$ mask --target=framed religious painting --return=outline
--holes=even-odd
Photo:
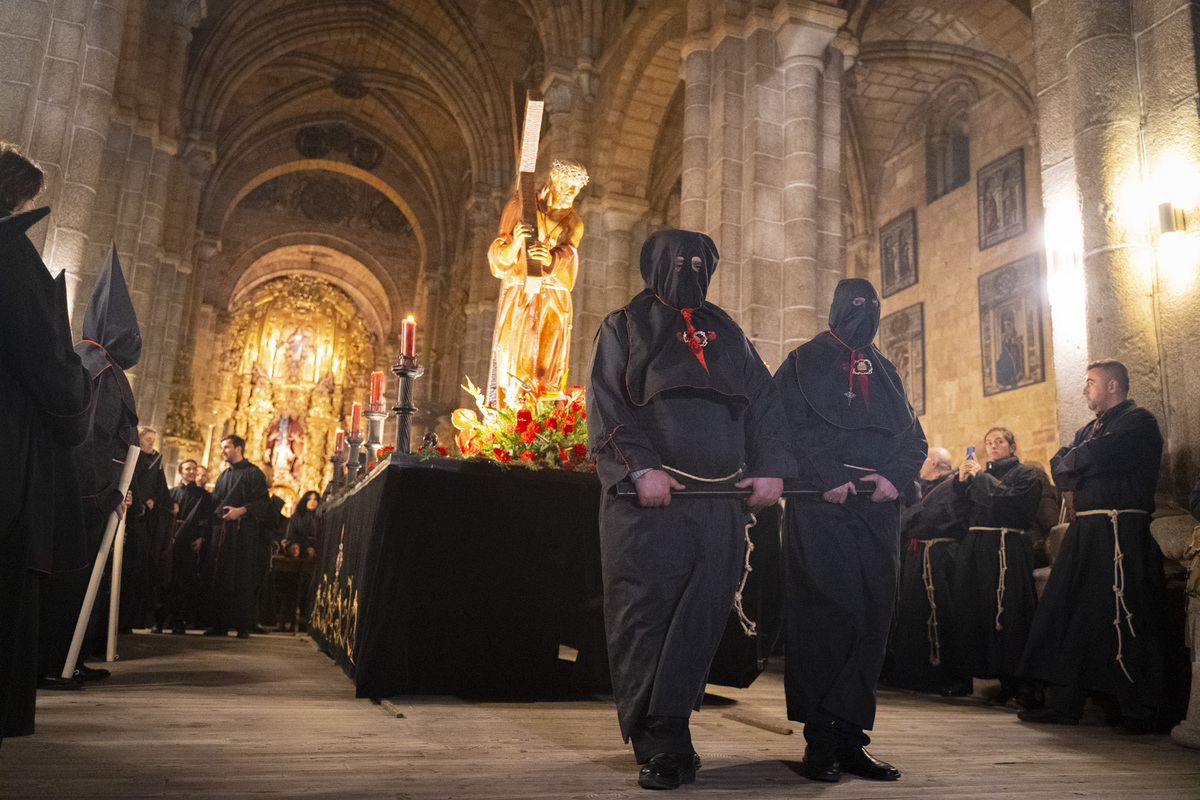
[[[883,274],[881,295],[888,297],[917,283],[917,209],[911,208],[899,216],[891,220],[879,230],[879,267]]]
[[[910,402],[918,415],[925,415],[925,381],[923,303],[918,303],[882,317],[877,341],[880,351],[895,366],[904,386]]]
[[[1025,176],[1023,148],[1018,148],[982,167],[977,174],[978,225],[979,247],[981,251],[1022,234],[1026,231]]]
[[[1042,319],[1043,297],[1039,256],[1031,255],[981,275],[978,284],[983,393],[988,396],[1043,382],[1045,378]]]

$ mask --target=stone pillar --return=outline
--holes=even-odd
[[[601,198],[587,201],[583,209],[585,231],[580,250],[580,268],[572,299],[574,313],[568,382],[582,386],[586,383],[592,343],[601,322],[608,313],[627,304],[632,296],[643,289],[638,266],[638,260],[642,239],[637,236],[639,225],[650,212],[645,199],[614,195],[607,195]]]
[[[770,364],[779,365],[786,354],[824,329],[823,308],[829,308],[822,289],[831,294],[830,274],[841,275],[840,248],[840,93],[841,53],[832,49],[828,58],[833,61],[831,81],[825,79],[826,52],[836,33],[836,29],[788,18],[776,32],[784,76],[786,118],[784,138],[784,229],[782,301],[783,311],[782,328],[772,355],[762,354]],[[830,100],[836,100],[832,113],[827,107]]]
[[[1149,212],[1139,191],[1142,169],[1139,138],[1140,100],[1129,0],[1095,3],[1088,0],[1045,0],[1033,12],[1039,81],[1038,108],[1056,372],[1059,382],[1061,433],[1064,437],[1088,419],[1086,409],[1078,398],[1087,361],[1115,357],[1129,367],[1133,398],[1164,420],[1163,387],[1153,296],[1153,254],[1148,245],[1146,222]]]
[[[504,204],[508,201],[507,191],[494,189],[475,193],[468,205],[466,228],[469,238],[462,248],[460,272],[467,287],[460,349],[458,382],[455,387],[465,384],[465,377],[469,377],[477,386],[486,391],[499,288],[499,281],[491,275],[487,259],[488,248],[496,237]],[[456,388],[460,404],[471,408],[474,401],[463,391]]]
[[[35,243],[44,244],[43,257],[53,273],[66,269],[69,301],[78,294],[80,269],[87,246],[86,226],[91,213],[111,111],[111,99],[122,41],[125,0],[98,0],[88,3],[54,3],[12,0],[0,15],[0,50],[3,54],[3,79],[0,83],[0,139],[16,143],[47,172],[46,186],[38,202],[52,206],[53,216],[30,232]]]
[[[689,42],[685,50],[685,107],[681,223],[712,234],[721,252],[721,264],[708,296],[737,319],[767,362],[777,366],[789,350],[823,328],[814,311],[834,277],[843,274],[840,213],[840,107],[841,53],[826,53],[846,15],[834,5],[814,0],[779,0],[772,9],[750,8],[740,2],[689,3]]]

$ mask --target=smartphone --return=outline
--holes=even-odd
[[[966,453],[966,460],[974,460],[976,448],[975,446],[968,446]]]

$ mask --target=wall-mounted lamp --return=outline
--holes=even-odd
[[[1181,232],[1186,230],[1186,218],[1183,210],[1175,207],[1171,202],[1165,202],[1158,205],[1160,234]]]

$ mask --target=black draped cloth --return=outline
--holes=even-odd
[[[1076,692],[1078,706],[1061,710],[1077,716],[1082,704],[1081,692],[1094,691],[1115,694],[1125,714],[1148,719],[1160,705],[1162,696],[1164,572],[1161,551],[1149,531],[1164,439],[1153,414],[1126,399],[1077,431],[1071,445],[1062,448],[1052,460],[1052,472],[1058,489],[1072,492],[1076,517],[1067,530],[1036,613],[1021,667],[1027,675]],[[1117,515],[1117,535],[1110,515],[1085,513],[1099,510],[1122,512]]]
[[[25,231],[49,212],[48,208],[0,219],[0,438],[5,444],[5,457],[0,460],[0,737],[32,733],[37,674],[38,586],[31,567],[41,570],[83,566],[80,544],[65,537],[78,522],[79,504],[60,472],[71,467],[60,455],[78,433],[78,416],[85,411],[90,394],[87,376],[70,346],[69,329],[64,332],[65,307],[56,306],[54,283]]]
[[[970,528],[958,550],[954,590],[955,617],[961,646],[957,651],[960,672],[966,676],[987,678],[1016,676],[1038,600],[1033,576],[1034,555],[1031,537],[1025,533],[1034,526],[1043,487],[1036,470],[1021,463],[1015,454],[988,463],[986,470],[955,484],[955,491],[970,501]]]
[[[192,600],[199,563],[199,554],[195,547],[197,540],[202,544],[211,529],[214,512],[212,495],[194,482],[175,486],[170,492],[171,501],[179,506],[168,550],[170,561],[170,574],[163,596],[163,600],[172,625],[176,629],[182,628],[189,622],[195,623],[197,610],[194,606]]]
[[[937,692],[950,686],[963,677],[955,668],[957,641],[955,637],[953,589],[955,558],[961,541],[967,530],[967,501],[954,490],[956,475],[952,473],[938,479],[921,482],[921,498],[911,509],[903,536],[899,593],[889,646],[890,663],[886,682],[894,687],[927,692]]]
[[[896,596],[899,565],[900,500],[873,502],[870,490],[861,489],[840,505],[820,499],[788,502],[785,517],[785,585],[788,591],[784,609],[785,691],[789,719],[804,722],[809,746],[822,749],[853,748],[868,742],[861,730],[871,728],[875,714],[874,688],[882,669]],[[784,403],[801,479],[826,492],[871,474],[881,475],[900,491],[913,485],[927,451],[926,440],[893,366],[871,344],[879,323],[879,301],[869,281],[849,279],[839,282],[830,311],[830,329],[792,351],[774,377]]]
[[[215,516],[210,535],[208,551],[208,572],[216,602],[217,628],[235,628],[240,632],[252,629],[257,622],[257,593],[265,574],[265,565],[269,563],[270,543],[268,525],[273,511],[264,474],[258,467],[244,458],[232,464],[219,476],[212,495]],[[236,520],[221,519],[225,509],[245,507],[247,512]]]
[[[616,498],[614,484],[643,469],[667,469],[685,485],[734,476],[791,477],[795,468],[784,434],[784,415],[769,372],[747,338],[720,309],[704,301],[708,280],[716,266],[717,252],[707,235],[684,231],[663,231],[652,235],[642,248],[642,273],[648,289],[604,320],[595,338],[588,391],[589,439],[604,490],[600,515],[605,624],[611,672],[621,731],[641,763],[657,752],[686,752],[692,749],[685,721],[701,701],[707,673],[732,608],[744,554],[744,515],[739,500],[676,499],[664,508],[643,508],[634,500]],[[671,719],[669,732],[656,726]]]

